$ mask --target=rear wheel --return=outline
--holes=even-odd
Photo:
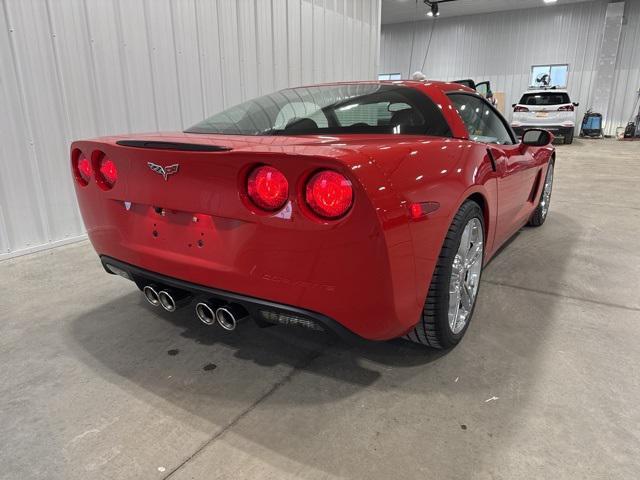
[[[467,329],[473,313],[478,291],[484,255],[484,222],[482,209],[476,202],[468,200],[461,207],[455,216],[445,239],[432,279],[420,322],[404,337],[411,341],[434,348],[451,348],[461,340]]]
[[[539,203],[532,215],[528,223],[531,226],[540,226],[545,222],[549,209],[552,190],[553,186],[554,166],[555,165],[552,159],[549,164],[545,178],[545,182]]]

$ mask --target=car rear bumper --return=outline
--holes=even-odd
[[[118,222],[102,228],[88,228],[89,236],[97,253],[103,261],[129,272],[138,285],[143,281],[153,281],[178,289],[209,294],[215,298],[242,299],[239,303],[252,313],[258,311],[250,305],[266,302],[282,311],[304,312],[304,318],[314,318],[330,330],[338,332],[348,331],[368,340],[387,340],[401,336],[417,322],[422,306],[416,301],[414,269],[409,242],[403,242],[389,250],[384,235],[358,242],[347,242],[335,235],[311,235],[293,230],[284,230],[290,241],[286,248],[266,228],[260,237],[237,242],[236,251],[231,251],[233,244],[223,242],[224,230],[196,228],[196,235],[203,229],[205,241],[201,249],[194,246],[192,255],[174,251],[166,244],[151,245],[137,239],[135,231]],[[167,217],[156,216],[157,238],[186,237],[180,226],[161,221],[174,215],[167,213]],[[217,250],[228,255],[233,253],[234,262],[222,263],[215,258]],[[231,231],[239,240],[241,228],[237,227]],[[218,234],[217,243],[205,240]],[[133,223],[143,225],[143,219],[139,218]],[[207,224],[204,218],[198,225]]]
[[[571,134],[575,130],[575,126],[561,125],[512,125],[512,128],[515,134],[520,138],[526,130],[534,128],[546,130],[557,136],[563,136]]]
[[[320,313],[296,307],[236,293],[217,289],[196,284],[146,270],[106,256],[100,256],[102,264],[108,273],[120,275],[134,282],[141,289],[148,285],[153,285],[162,289],[172,289],[183,294],[190,300],[189,304],[194,305],[198,302],[205,301],[222,306],[232,304],[241,305],[257,323],[263,325],[281,325],[302,327],[308,329],[332,333],[342,338],[351,339],[360,337],[338,322]],[[183,307],[188,309],[188,304]]]

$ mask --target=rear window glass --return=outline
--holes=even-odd
[[[563,92],[544,92],[540,93],[528,93],[523,95],[519,103],[523,105],[539,106],[567,104],[571,103],[568,94]]]
[[[450,129],[438,107],[425,95],[414,89],[398,85],[378,84],[346,84],[288,89],[254,99],[228,109],[201,122],[186,130],[189,133],[206,133],[246,135],[283,135],[354,134],[416,134],[451,137]]]

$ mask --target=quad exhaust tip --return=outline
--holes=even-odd
[[[158,299],[160,304],[166,311],[170,312],[174,312],[176,309],[176,302],[170,292],[166,290],[161,290],[163,291],[158,292]]]
[[[187,292],[166,288],[161,288],[156,285],[146,285],[143,289],[143,293],[147,301],[153,306],[162,306],[167,312],[174,312],[179,308],[190,302],[191,298],[190,294]]]
[[[231,331],[235,330],[239,322],[248,316],[247,311],[239,305],[231,304],[221,306],[215,305],[209,302],[201,302],[196,305],[196,314],[199,320],[208,325],[212,325],[217,324],[227,331]]]
[[[216,315],[213,309],[209,304],[204,302],[201,302],[197,304],[195,309],[198,319],[207,325],[214,325],[216,321]]]
[[[228,331],[232,331],[236,328],[238,320],[236,318],[232,310],[226,307],[221,307],[216,310],[215,316],[218,323],[222,328]]]
[[[216,309],[216,319],[219,325],[224,329],[228,331],[236,330],[237,324],[248,316],[248,312],[241,306],[237,304],[229,304]]]
[[[160,304],[160,300],[159,295],[155,287],[151,285],[148,285],[143,288],[143,293],[147,301],[153,306],[159,306]]]

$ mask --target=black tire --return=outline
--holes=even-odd
[[[545,214],[543,205],[544,193],[545,188],[543,187],[538,204],[536,207],[529,220],[528,225],[536,227],[543,225],[545,221],[548,214],[548,206],[547,209],[547,213]],[[553,172],[554,165],[554,161],[555,160],[551,159],[545,177],[545,185],[550,172]],[[549,201],[551,197],[551,192],[549,194]],[[553,181],[551,184],[551,190],[553,186]]]
[[[568,132],[567,132],[564,137],[564,144],[571,144],[573,143],[574,135],[574,131],[572,130]]]
[[[418,344],[437,349],[446,349],[451,348],[458,344],[464,335],[472,318],[475,307],[475,302],[472,307],[465,326],[459,333],[454,334],[449,324],[448,316],[449,306],[449,287],[454,259],[459,248],[463,231],[468,222],[473,218],[477,218],[482,226],[483,236],[486,239],[483,211],[475,201],[467,200],[455,215],[444,241],[437,264],[434,271],[420,321],[416,325],[404,338]]]

